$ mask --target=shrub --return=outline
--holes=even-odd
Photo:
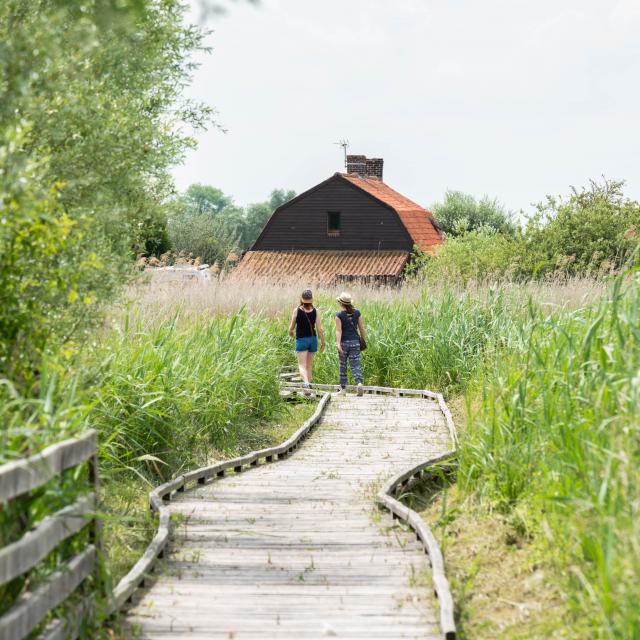
[[[483,229],[512,235],[515,231],[515,226],[512,221],[512,216],[496,198],[492,199],[486,196],[477,201],[473,196],[459,191],[447,191],[443,203],[437,203],[432,206],[432,211],[440,227],[448,237],[462,235],[468,232]]]
[[[96,319],[102,302],[109,300],[121,277],[120,268],[111,261],[110,248],[91,219],[85,216],[69,217],[60,202],[64,185],[59,183],[47,188],[43,175],[47,168],[46,163],[30,160],[22,150],[25,135],[10,129],[5,134],[5,144],[0,147],[0,205],[3,213],[0,222],[0,287],[2,303],[0,307],[0,376],[13,380],[18,392],[24,392],[39,376],[43,359],[61,347],[66,351]]]
[[[640,227],[640,204],[625,197],[622,190],[624,182],[604,180],[601,184],[591,180],[590,187],[579,190],[573,189],[568,199],[547,197],[546,201],[537,205],[537,211],[529,220],[524,231],[526,242],[524,261],[524,269],[532,275],[543,274],[559,270],[570,274],[608,272],[618,269],[627,261],[638,246],[638,231]]]
[[[171,247],[175,252],[200,257],[201,261],[212,265],[216,263],[220,266],[224,267],[230,254],[238,247],[239,238],[220,217],[204,213],[200,213],[185,209],[178,205],[169,219],[168,228]]]
[[[521,272],[521,256],[523,249],[523,240],[521,236],[512,237],[482,228],[456,237],[447,238],[444,244],[435,247],[434,253],[420,255],[413,265],[413,272],[423,279],[430,281],[466,282],[470,280],[481,281],[491,281],[505,279]]]

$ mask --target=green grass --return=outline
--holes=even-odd
[[[467,397],[469,424],[461,439],[458,476],[461,500],[472,500],[475,508],[507,518],[515,535],[549,562],[562,593],[568,617],[556,616],[556,624],[572,637],[615,638],[639,638],[640,566],[640,287],[636,276],[612,280],[600,299],[571,306],[547,305],[519,295],[509,296],[506,287],[456,297],[446,291],[423,295],[417,300],[390,305],[383,302],[361,305],[371,347],[363,356],[366,383],[435,388],[451,394],[462,391]],[[317,359],[318,380],[335,382],[337,363],[332,349],[328,357]]]
[[[178,314],[145,323],[128,316],[122,327],[111,331],[86,357],[86,370],[92,378],[93,397],[90,420],[99,429],[103,467],[108,474],[131,471],[156,479],[168,478],[185,468],[204,464],[212,449],[228,452],[244,441],[246,429],[254,423],[271,418],[280,406],[277,374],[281,358],[277,343],[272,339],[271,328],[259,319],[241,312],[231,316],[183,320]]]
[[[513,334],[514,306],[501,289],[486,289],[481,297],[465,293],[458,295],[446,290],[434,292],[425,288],[415,300],[400,300],[394,303],[379,301],[360,305],[368,336],[368,348],[362,359],[365,384],[439,389],[447,393],[464,388],[487,353],[495,352]],[[338,360],[335,348],[333,311],[322,315],[324,324],[327,329],[329,349],[326,357],[317,357],[315,367],[317,382],[337,383]]]
[[[605,294],[580,301],[575,291],[557,286],[553,305],[538,296],[528,300],[529,288],[506,284],[455,293],[442,289],[407,289],[407,295],[374,292],[360,303],[370,347],[362,358],[366,384],[428,388],[466,397],[469,424],[461,436],[457,490],[461,505],[472,504],[473,513],[499,516],[523,546],[523,560],[547,562],[566,613],[553,617],[569,637],[640,638],[636,603],[640,600],[640,529],[638,396],[640,387],[640,285],[631,278],[612,282]],[[262,315],[259,311],[150,313],[145,309],[126,310],[69,366],[51,361],[32,400],[17,398],[5,384],[0,410],[7,427],[2,433],[5,459],[21,455],[89,425],[98,428],[104,485],[115,488],[108,510],[115,517],[111,540],[122,538],[121,549],[111,543],[114,578],[131,563],[149,535],[141,500],[150,486],[189,468],[281,440],[307,416],[282,417],[277,375],[282,365],[293,363],[292,343],[286,335],[290,305],[282,300],[280,315]],[[333,337],[333,302],[318,292],[328,339],[328,353],[316,356],[316,382],[336,382],[338,366]],[[546,621],[544,634],[554,634],[553,621]]]
[[[640,288],[637,281],[625,284],[618,278],[600,302],[577,309],[544,316],[533,306],[517,328],[513,349],[489,359],[469,390],[469,402],[476,403],[461,444],[459,482],[465,491],[504,513],[517,513],[523,529],[531,535],[541,537],[566,575],[566,590],[576,618],[589,624],[590,638],[640,638],[640,622],[637,605],[640,600],[640,520],[638,509],[640,494],[640,426],[638,421],[640,385]]]

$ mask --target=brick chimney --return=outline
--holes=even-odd
[[[348,174],[357,174],[363,177],[373,177],[382,181],[383,177],[383,158],[367,158],[363,155],[347,155],[346,160]]]
[[[347,174],[357,174],[362,176],[366,175],[366,167],[367,161],[366,156],[362,155],[346,155]]]
[[[366,175],[371,177],[375,177],[382,181],[383,179],[383,158],[371,158],[366,160]]]

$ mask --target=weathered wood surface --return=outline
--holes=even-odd
[[[56,475],[87,460],[96,453],[96,432],[92,429],[80,438],[70,439],[48,447],[38,454],[31,457],[10,462],[0,466],[0,503],[5,502],[39,487],[47,482]]]
[[[176,534],[176,541],[158,577],[128,614],[129,623],[141,626],[141,638],[319,638],[327,636],[350,638],[440,638],[438,606],[429,577],[429,560],[416,536],[375,507],[376,494],[387,480],[399,472],[451,451],[451,435],[437,399],[365,395],[333,398],[322,421],[293,455],[273,464],[261,464],[247,473],[233,474],[187,492],[174,494],[171,503],[163,508],[186,517]]]
[[[45,517],[33,530],[28,532],[18,541],[0,549],[0,586],[32,568],[47,556],[58,544],[78,531],[91,522],[95,508],[95,497],[93,493],[79,498],[75,503],[50,516]]]
[[[56,607],[65,600],[92,571],[95,560],[95,547],[91,544],[85,550],[63,565],[43,582],[38,588],[22,597],[11,608],[0,620],[0,640],[22,640],[40,623],[50,610]]]

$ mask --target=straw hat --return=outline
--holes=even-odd
[[[353,305],[353,301],[352,296],[348,293],[343,291],[337,299],[338,302],[345,305]]]

